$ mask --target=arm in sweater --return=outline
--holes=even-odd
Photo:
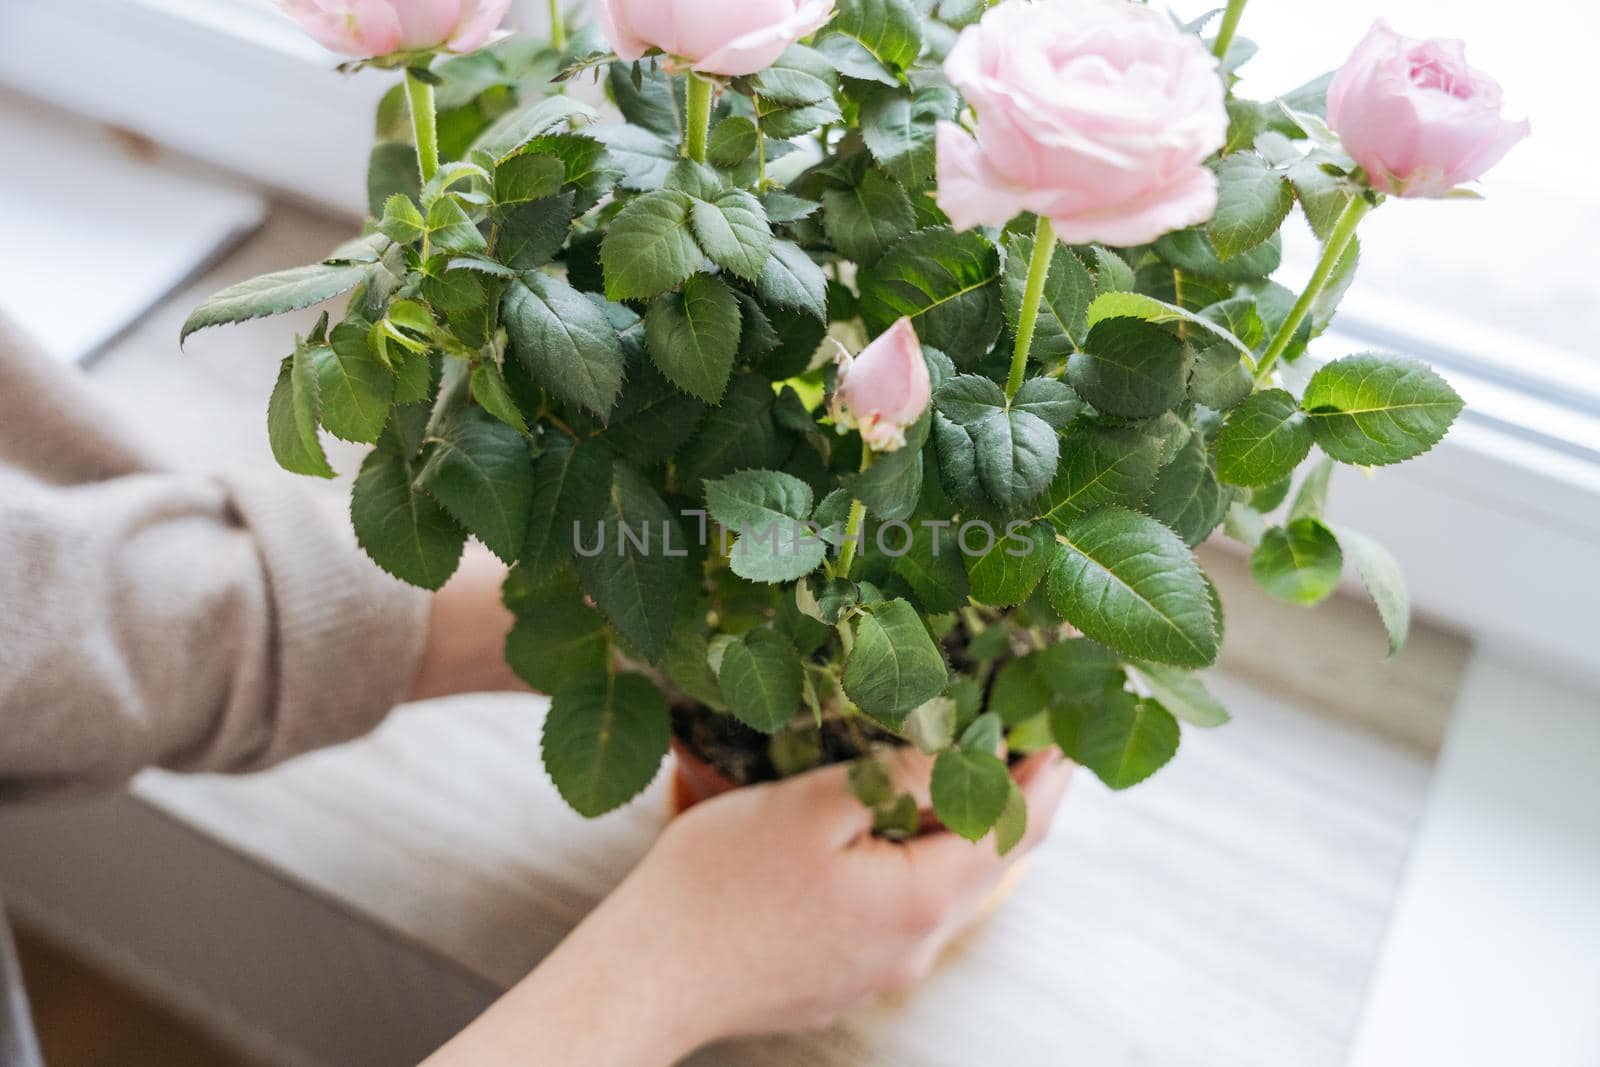
[[[114,784],[150,765],[189,771],[249,771],[365,733],[401,700],[469,689],[509,687],[515,683],[501,663],[500,645],[510,621],[496,595],[501,568],[480,551],[470,550],[460,576],[432,598],[381,573],[356,547],[345,517],[320,493],[291,476],[181,473],[167,468],[105,410],[79,373],[46,358],[0,323],[0,800]]]

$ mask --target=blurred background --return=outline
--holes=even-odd
[[[1600,1065],[1600,627],[1600,362],[1593,326],[1600,290],[1591,262],[1600,230],[1592,95],[1581,90],[1600,31],[1600,7],[1577,0],[1353,0],[1329,5],[1253,0],[1239,31],[1262,49],[1244,68],[1243,95],[1269,99],[1339,65],[1379,14],[1407,35],[1460,37],[1534,130],[1481,184],[1486,200],[1391,204],[1364,224],[1362,270],[1318,358],[1381,347],[1429,360],[1469,401],[1458,430],[1423,461],[1370,477],[1340,469],[1330,513],[1386,543],[1404,566],[1420,621],[1410,649],[1385,665],[1379,626],[1355,597],[1306,615],[1260,599],[1225,546],[1207,546],[1207,565],[1223,574],[1231,627],[1219,684],[1240,710],[1234,725],[1186,744],[1172,774],[1118,799],[1081,784],[1050,856],[987,931],[920,996],[853,1021],[815,1044],[776,1042],[708,1054],[705,1063],[955,1063],[959,1048],[1007,1049],[1017,1062],[1115,1064]],[[143,778],[127,796],[58,811],[0,816],[0,893],[20,921],[46,1045],[56,1064],[393,1063],[426,1048],[529,966],[629,864],[659,826],[659,808],[586,828],[549,802],[523,709],[483,700],[441,715],[409,710],[371,742],[243,783]],[[0,7],[0,224],[0,310],[90,377],[159,441],[202,462],[270,464],[260,415],[290,328],[281,320],[198,336],[180,356],[176,328],[197,297],[242,277],[315,259],[360,225],[374,108],[391,74],[333,75],[331,58],[261,0],[7,0]],[[936,1004],[1012,1004],[1034,994],[1051,1025],[1020,1016],[977,1047]],[[1291,229],[1281,281],[1298,287],[1317,252],[1309,231]],[[542,33],[545,4],[517,4],[510,25]],[[1213,5],[1181,0],[1174,11],[1192,19]]]

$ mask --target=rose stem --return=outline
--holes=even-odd
[[[865,518],[866,506],[860,499],[853,499],[847,518],[843,545],[840,554],[836,573],[841,578],[847,581],[855,557],[857,544]],[[863,440],[863,451],[859,470],[863,473],[869,469],[873,461],[874,454]]]
[[[1213,53],[1219,60],[1224,59],[1231,45],[1246,4],[1248,0],[1228,0],[1225,13],[1212,49]]]
[[[550,28],[550,44],[559,53],[564,53],[566,46],[566,35],[563,15],[560,4],[560,0],[549,0]]]
[[[408,69],[405,76],[405,83],[415,139],[421,177],[424,184],[431,180],[439,166],[435,111],[435,99],[433,86]]]
[[[1352,198],[1337,220],[1311,278],[1293,306],[1288,316],[1276,332],[1257,365],[1254,377],[1258,383],[1266,381],[1274,365],[1286,350],[1353,239],[1358,225],[1373,206],[1365,196],[1358,194]]]
[[[687,122],[686,152],[689,158],[699,163],[705,163],[708,128],[712,103],[712,83],[691,71],[688,75],[686,104]]]
[[[1049,219],[1041,215],[1038,219],[1034,239],[1034,246],[1027,277],[1025,291],[1017,325],[1014,350],[1006,390],[1007,400],[1013,398],[1022,386],[1044,288],[1057,242]]]

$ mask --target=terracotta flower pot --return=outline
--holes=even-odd
[[[669,800],[672,816],[681,815],[696,804],[737,788],[737,784],[715,767],[698,756],[675,735],[670,742],[675,758]]]

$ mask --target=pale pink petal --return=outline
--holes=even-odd
[[[936,202],[958,231],[986,225],[1002,226],[1023,210],[1022,191],[1011,186],[996,172],[975,140],[954,123],[940,122],[936,128]]]
[[[401,46],[402,33],[399,18],[387,0],[280,0],[280,8],[293,19],[317,42],[332,51],[355,58],[383,55],[397,50]]]
[[[1494,79],[1467,64],[1465,46],[1455,39],[1417,40],[1398,35],[1379,20],[1336,74],[1328,94],[1328,119],[1350,156],[1363,168],[1373,189],[1406,197],[1442,197],[1459,184],[1478,178],[1531,130],[1526,121],[1508,121],[1501,117],[1502,90]]]
[[[1204,167],[1186,170],[1170,185],[1150,190],[1138,198],[1071,215],[1051,215],[1051,222],[1058,238],[1068,244],[1098,243],[1120,247],[1147,244],[1168,233],[1194,226],[1209,220],[1216,210],[1217,182],[1212,172]]]
[[[827,23],[833,14],[834,0],[805,0],[792,15],[778,22],[760,26],[729,41],[691,64],[699,72],[733,77],[754,73],[771,65],[785,49]]]
[[[401,47],[406,50],[418,50],[431,49],[442,45],[450,39],[461,17],[463,0],[388,0],[399,19],[401,27]]]
[[[903,446],[905,429],[923,415],[931,399],[931,381],[919,339],[909,318],[902,317],[854,358],[841,358],[833,405],[835,411],[845,415],[844,423],[857,425],[869,447],[880,452]]]
[[[510,6],[511,0],[465,0],[467,10],[463,14],[462,19],[454,35],[448,43],[448,50],[457,53],[473,52],[486,44],[504,19]]]
[[[625,0],[600,0],[599,13],[602,32],[620,59],[630,62],[639,60],[651,46],[633,33],[622,9]]]

